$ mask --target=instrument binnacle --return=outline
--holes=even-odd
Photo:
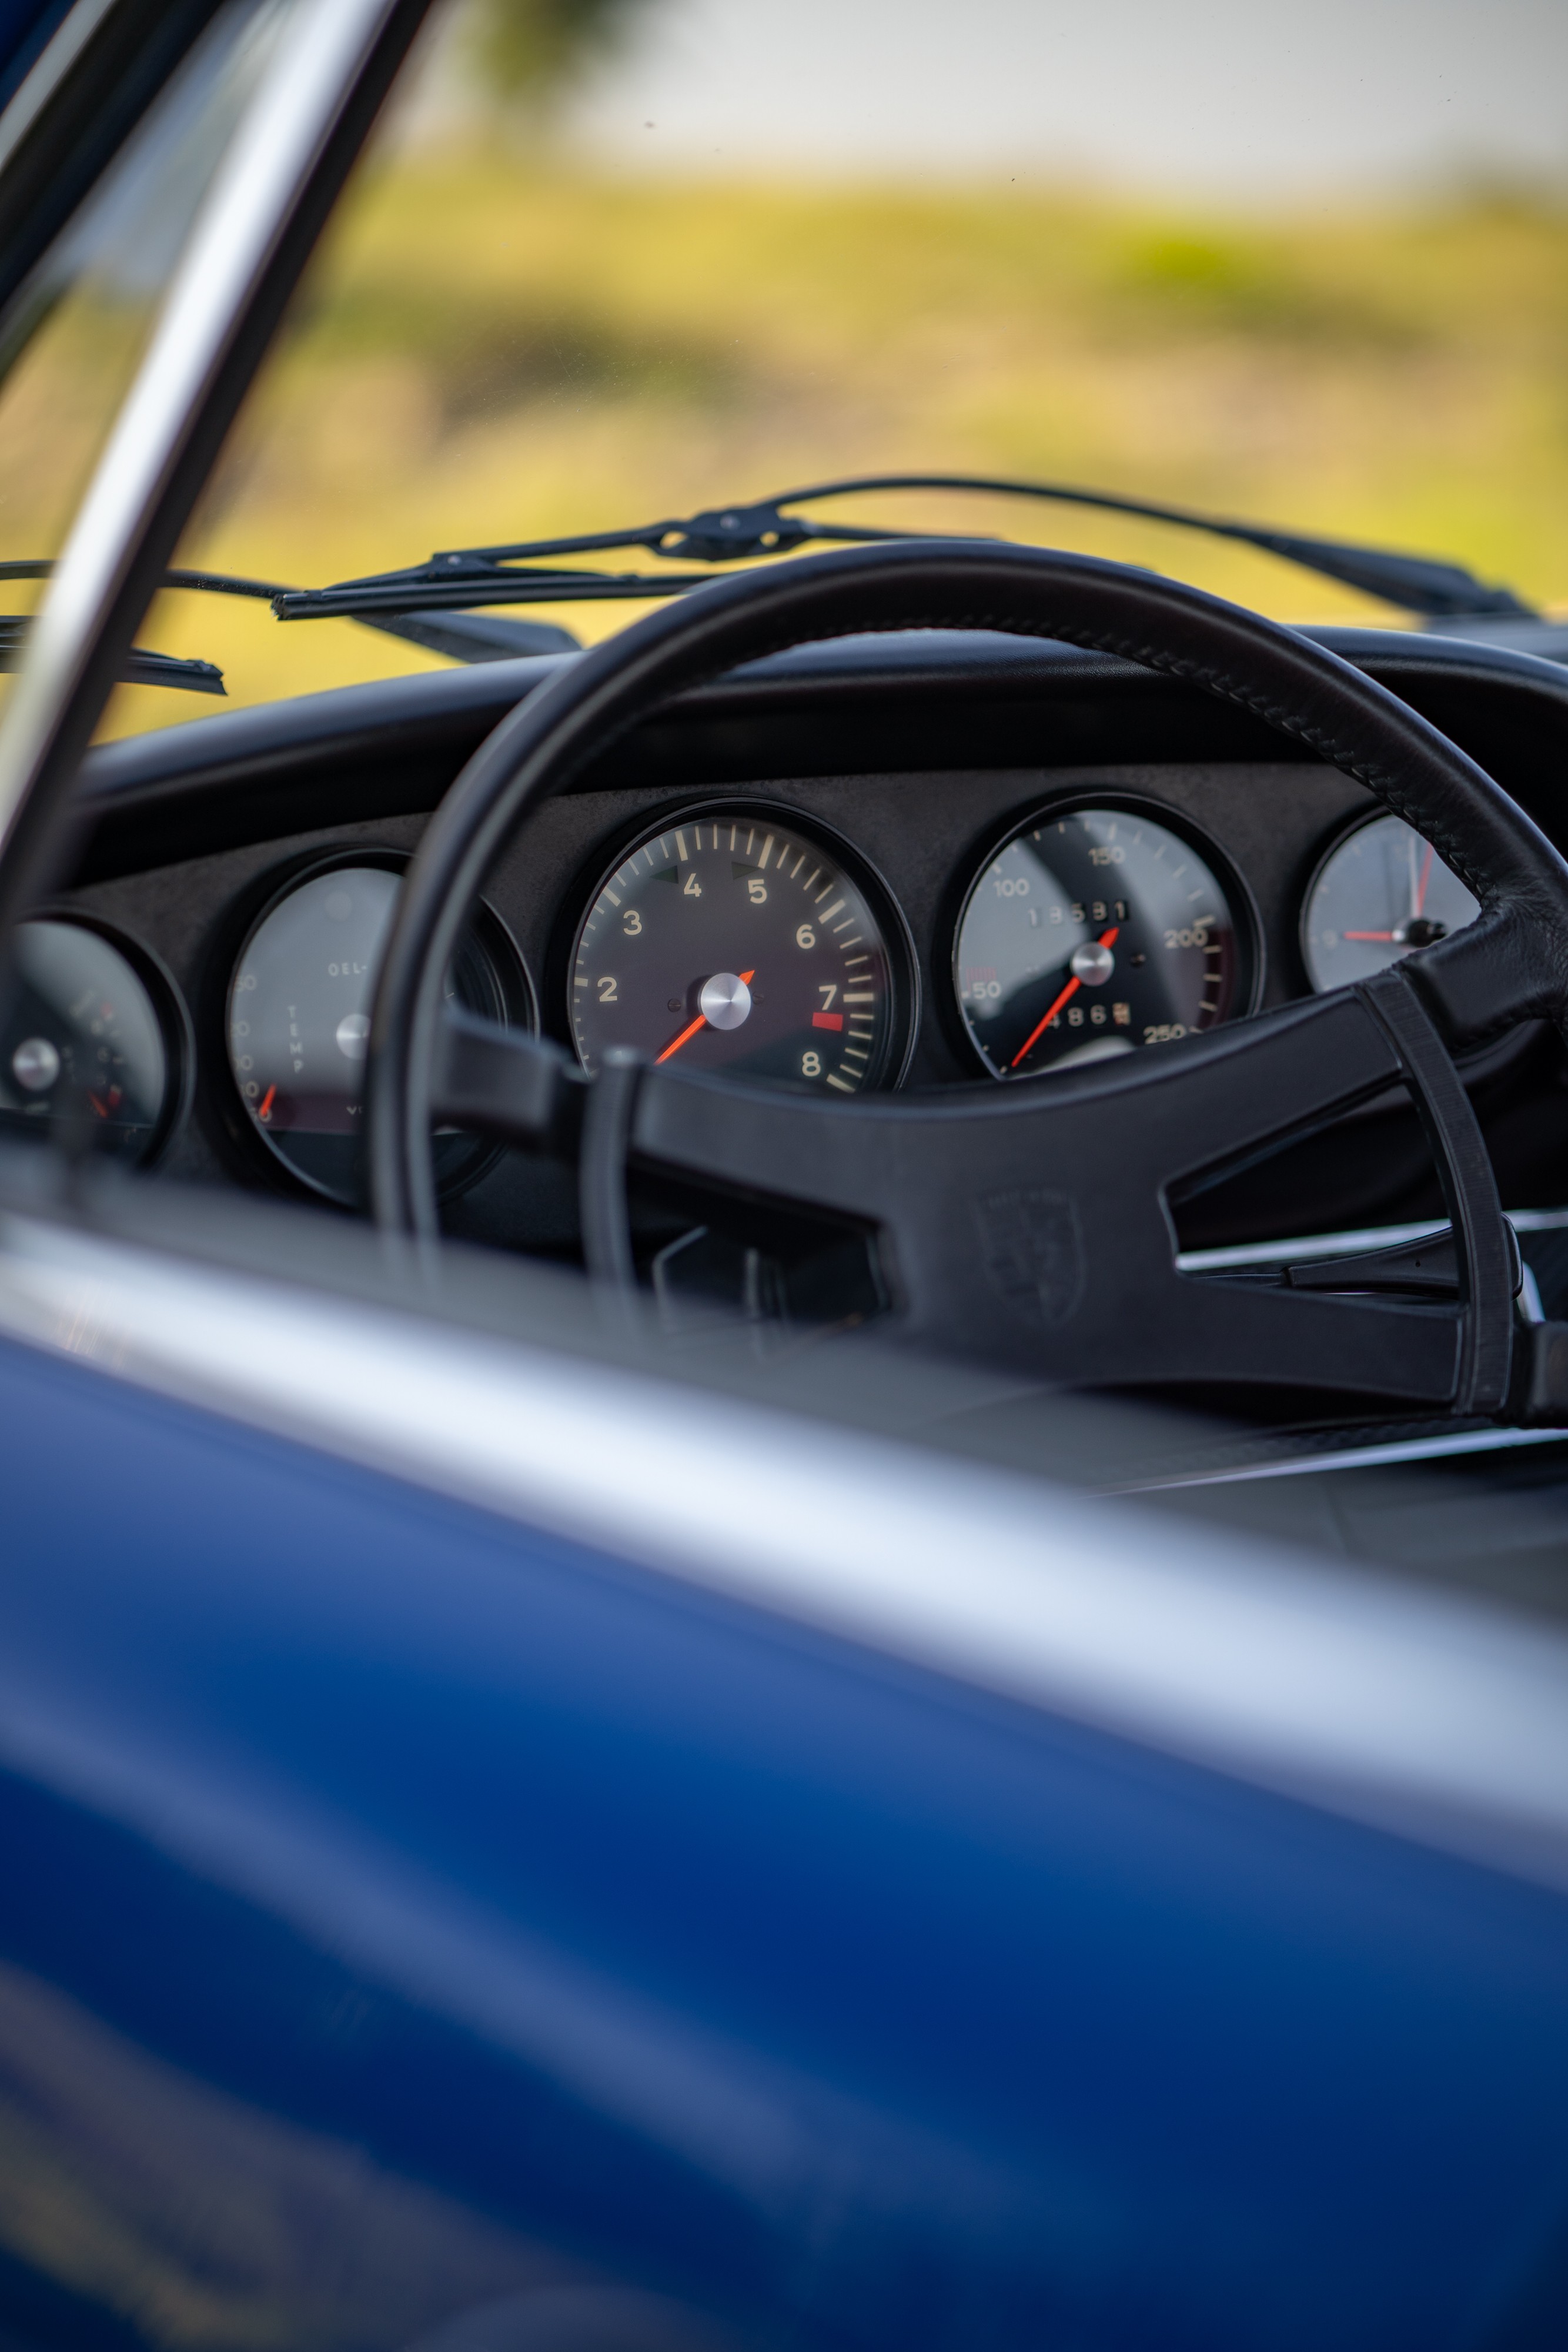
[[[1242,887],[1216,850],[1159,821],[1145,808],[1132,803],[1050,808],[1013,830],[977,873],[965,899],[954,945],[954,984],[961,1020],[977,1059],[994,1078],[1008,1081],[1172,1043],[1252,1010],[1260,974],[1256,924]]]
[[[649,1062],[730,1074],[831,1096],[896,1083],[908,1054],[914,987],[912,954],[898,910],[869,868],[823,829],[803,826],[790,814],[751,803],[699,807],[636,839],[599,883],[578,928],[568,971],[568,1021],[584,1070],[596,1075],[610,1049],[630,1048]]]

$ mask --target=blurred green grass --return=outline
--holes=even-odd
[[[617,178],[562,163],[529,170],[498,146],[460,153],[407,150],[362,182],[324,251],[182,550],[182,559],[309,584],[409,562],[438,548],[653,519],[842,472],[958,469],[1048,477],[1456,557],[1547,604],[1568,597],[1568,206],[1544,194],[1475,188],[1403,205],[1243,219],[1024,183],[959,186]],[[869,518],[1028,534],[1154,564],[1290,619],[1389,618],[1385,609],[1243,551],[1113,519],[934,498],[864,504]],[[432,657],[342,623],[277,626],[264,609],[164,597],[142,641],[222,661],[236,702],[427,666]],[[213,709],[144,688],[119,694],[107,721],[114,733]],[[566,608],[554,616],[593,635],[632,616],[625,604]]]

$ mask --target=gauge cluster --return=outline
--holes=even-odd
[[[593,1075],[612,1052],[834,1100],[905,1086],[1051,1085],[1061,1073],[1131,1054],[1157,1053],[1266,1005],[1352,982],[1470,920],[1476,902],[1427,845],[1348,780],[1319,767],[853,775],[703,793],[650,786],[584,790],[546,805],[498,858],[447,980],[449,997],[486,1019],[553,1036]],[[376,976],[422,817],[399,816],[223,850],[177,868],[86,887],[25,927],[17,992],[0,1039],[0,1132],[32,1132],[197,1179],[225,1176],[351,1208],[360,1202],[366,1056]],[[506,1154],[455,1131],[434,1139],[442,1192],[452,1204],[480,1191]]]

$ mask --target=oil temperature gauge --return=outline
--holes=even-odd
[[[366,1056],[375,982],[402,884],[400,862],[337,861],[290,882],[262,912],[245,942],[230,982],[225,1036],[233,1076],[249,1127],[268,1153],[307,1188],[346,1205],[358,1199]],[[445,994],[494,1022],[530,1028],[536,1025],[531,986],[499,922],[483,906],[447,976]],[[494,1158],[494,1149],[479,1139],[440,1130],[432,1145],[438,1181],[447,1193],[474,1181]]]

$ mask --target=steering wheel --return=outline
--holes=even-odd
[[[371,1211],[383,1231],[421,1238],[437,1234],[430,1133],[444,1121],[577,1160],[589,1271],[624,1293],[634,1281],[624,1192],[628,1160],[849,1220],[876,1233],[895,1313],[910,1337],[1073,1386],[1270,1383],[1375,1397],[1453,1416],[1551,1415],[1542,1351],[1517,1347],[1518,1252],[1452,1052],[1523,1019],[1568,1013],[1568,865],[1535,824],[1461,750],[1377,683],[1293,631],[1170,579],[1084,556],[1007,544],[913,542],[857,548],[723,579],[599,645],[507,715],[465,766],[432,821],[408,874],[378,984],[369,1052],[368,1151]],[[1243,707],[1363,783],[1429,840],[1480,901],[1473,924],[1355,986],[1032,1085],[825,1100],[613,1056],[591,1084],[560,1048],[482,1022],[445,1002],[442,982],[488,865],[522,818],[665,698],[768,653],[846,634],[939,626],[1060,639],[1126,657]],[[1184,1275],[1177,1267],[1171,1199],[1213,1171],[1239,1165],[1403,1082],[1423,1118],[1453,1225],[1447,1265],[1343,1260],[1337,1276],[1285,1267],[1273,1286]]]

